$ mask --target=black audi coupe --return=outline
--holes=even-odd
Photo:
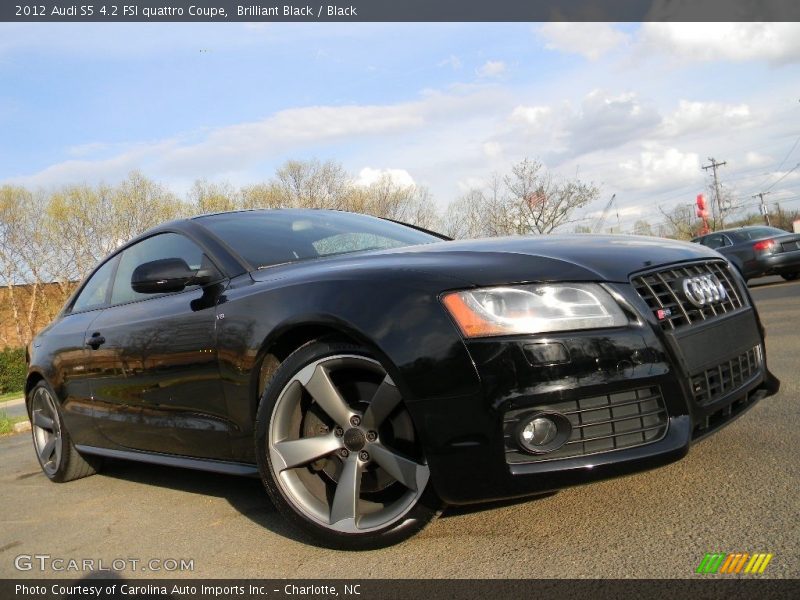
[[[570,235],[452,241],[431,232],[379,218],[333,211],[281,209],[212,214],[160,225],[119,248],[100,264],[29,347],[26,395],[36,453],[46,476],[59,483],[94,474],[106,457],[260,477],[277,509],[321,545],[353,550],[397,543],[421,530],[444,506],[532,495],[661,466],[684,457],[692,443],[724,426],[780,386],[767,369],[762,326],[743,280],[717,252],[699,245],[645,237]]]

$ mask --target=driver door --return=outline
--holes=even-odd
[[[172,232],[157,234],[122,251],[111,294],[110,304],[91,325],[87,338],[89,345],[95,339],[97,351],[108,357],[101,372],[96,373],[92,380],[94,413],[99,430],[114,446],[133,449],[195,457],[223,459],[230,457],[230,431],[233,426],[228,417],[220,380],[216,347],[216,305],[222,285],[191,286],[177,293],[145,294],[134,291],[131,285],[132,272],[141,264],[162,258],[180,258],[194,269],[214,267],[201,248],[186,236]]]

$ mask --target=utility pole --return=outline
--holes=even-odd
[[[764,200],[764,196],[769,194],[772,192],[761,192],[752,196],[755,199],[756,197],[760,198],[760,210],[765,219],[765,223],[768,227],[771,225],[769,216],[769,212],[765,204]]]
[[[714,202],[712,204],[712,212],[714,225],[712,229],[716,230],[718,221],[720,226],[724,226],[723,213],[721,203],[719,184],[717,172],[718,167],[726,165],[726,161],[721,162],[717,162],[713,157],[709,157],[710,164],[702,167],[703,170],[713,169],[713,173],[715,194]]]

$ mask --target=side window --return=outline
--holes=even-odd
[[[198,269],[203,265],[204,257],[202,249],[186,237],[175,233],[162,233],[146,239],[127,249],[121,255],[120,262],[112,291],[111,304],[118,304],[153,297],[153,294],[143,294],[134,291],[131,286],[131,278],[134,270],[141,264],[159,259],[170,258],[181,258],[193,269]]]
[[[105,304],[108,292],[114,272],[114,269],[120,257],[114,257],[101,266],[92,276],[87,282],[74,302],[71,310],[74,312],[96,308]]]
[[[723,236],[719,235],[711,235],[704,238],[702,243],[707,246],[713,249],[716,249],[724,246],[725,244]]]

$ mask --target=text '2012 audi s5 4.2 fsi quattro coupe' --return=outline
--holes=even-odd
[[[684,457],[692,443],[718,429],[779,388],[766,366],[763,329],[743,280],[717,252],[699,245],[645,237],[575,235],[519,237],[458,241],[392,221],[336,211],[280,209],[211,214],[161,225],[132,240],[103,261],[77,290],[58,317],[29,344],[26,392],[35,449],[45,475],[59,483],[94,473],[104,458],[119,458],[233,474],[260,476],[273,503],[292,522],[321,545],[352,549],[380,547],[403,540],[425,527],[444,506],[532,495],[661,466]]]

